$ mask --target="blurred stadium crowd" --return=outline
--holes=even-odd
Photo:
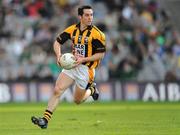
[[[52,45],[58,33],[62,31],[65,27],[77,22],[77,8],[79,5],[88,4],[92,5],[94,12],[94,24],[106,34],[107,42],[107,52],[100,66],[97,70],[96,79],[98,81],[106,81],[110,79],[147,81],[175,81],[180,79],[180,35],[171,21],[170,16],[161,6],[156,0],[1,0],[0,3],[0,81],[10,81],[49,80],[56,78],[61,69],[57,67]],[[70,48],[70,44],[66,44],[63,49]]]

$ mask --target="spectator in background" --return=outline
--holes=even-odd
[[[160,5],[158,1],[152,0],[77,0],[24,0],[0,0],[0,11],[0,46],[5,50],[4,52],[7,57],[3,59],[3,63],[12,63],[8,70],[4,65],[0,67],[5,75],[0,76],[0,80],[18,80],[18,73],[21,73],[21,76],[25,76],[23,80],[32,80],[31,75],[39,77],[42,76],[38,74],[39,69],[31,66],[31,58],[33,56],[28,54],[28,58],[22,62],[18,61],[24,53],[28,52],[31,53],[33,48],[37,46],[41,47],[45,54],[45,59],[49,60],[48,62],[44,61],[41,63],[37,63],[43,65],[41,70],[51,68],[48,63],[56,60],[50,60],[46,57],[53,55],[52,47],[48,45],[54,41],[53,37],[60,31],[61,31],[69,24],[76,22],[77,18],[74,14],[74,10],[76,9],[78,4],[90,3],[95,9],[95,18],[94,22],[100,29],[104,29],[109,41],[107,48],[106,62],[103,61],[103,68],[99,67],[99,73],[108,73],[112,72],[113,68],[111,60],[116,61],[117,57],[114,53],[114,46],[119,48],[120,59],[119,64],[116,69],[119,73],[120,67],[123,71],[123,67],[130,69],[126,67],[131,67],[131,71],[135,71],[139,74],[133,74],[132,80],[133,78],[143,81],[153,80],[154,81],[159,79],[163,80],[170,67],[174,65],[174,73],[179,80],[180,78],[180,70],[179,43],[178,38],[180,37],[174,27],[168,14]],[[127,77],[127,74],[122,75],[118,75],[118,79],[122,80]],[[28,68],[28,73],[22,74],[24,69],[17,66],[26,66],[26,72]],[[172,55],[167,51],[166,47],[172,48]],[[103,79],[99,78],[98,81],[108,80],[108,75]],[[164,73],[158,71],[157,69],[161,69],[162,67]],[[16,38],[16,42],[14,43],[9,42]],[[172,64],[174,60],[178,62],[176,65]],[[161,73],[161,75],[155,76],[156,72]],[[18,54],[14,58],[11,53]],[[52,76],[54,76],[52,70],[50,70]],[[148,68],[146,62],[150,64]],[[18,45],[18,49],[14,47]],[[172,57],[172,61],[168,60]],[[162,65],[158,64],[158,60]],[[144,76],[142,80],[140,76]],[[108,64],[107,68],[104,66]],[[152,49],[154,53],[151,53]],[[171,64],[167,66],[169,62]]]

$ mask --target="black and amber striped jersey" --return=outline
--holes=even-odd
[[[92,25],[87,27],[85,30],[81,31],[80,28],[80,22],[79,24],[75,24],[70,26],[67,28],[60,34],[58,36],[56,39],[60,44],[64,44],[69,38],[72,42],[72,51],[75,56],[82,57],[88,57],[93,55],[96,53],[104,52],[106,51],[105,40],[105,34],[99,30],[96,26]],[[100,61],[101,60],[97,60],[97,61],[82,63],[90,68],[95,68],[99,65]]]

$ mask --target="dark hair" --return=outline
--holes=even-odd
[[[92,9],[92,7],[88,5],[84,5],[78,8],[78,15],[82,16],[83,14],[83,10],[86,9]]]

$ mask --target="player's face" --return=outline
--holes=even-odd
[[[82,23],[87,26],[91,25],[93,20],[93,10],[91,9],[84,9],[83,11],[83,15],[81,17],[81,23]]]

